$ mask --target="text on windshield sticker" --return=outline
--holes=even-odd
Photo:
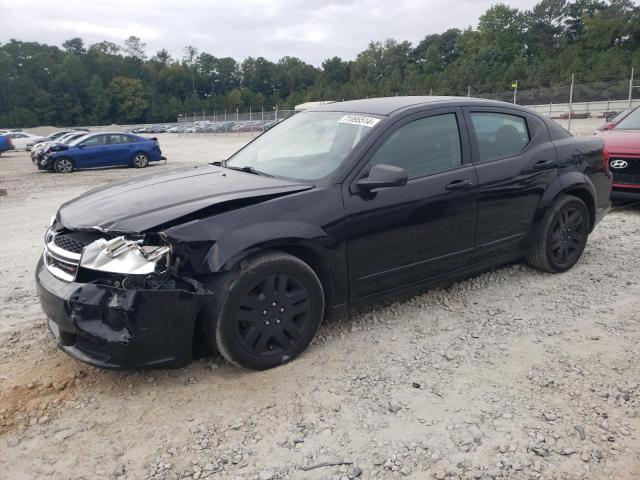
[[[341,123],[364,126],[371,128],[377,124],[380,120],[376,118],[358,115],[344,115],[337,123]]]

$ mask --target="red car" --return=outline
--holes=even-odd
[[[618,199],[640,199],[640,107],[637,107],[618,123],[609,130],[596,134],[605,140],[605,149],[608,155],[608,161],[613,177],[613,190],[612,197]]]

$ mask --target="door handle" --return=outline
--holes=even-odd
[[[549,168],[555,166],[555,160],[543,160],[536,162],[533,166],[533,168],[537,170],[541,170]]]
[[[467,188],[472,186],[473,184],[471,180],[469,179],[466,179],[462,180],[455,180],[451,182],[447,185],[445,187],[446,190],[459,190]]]

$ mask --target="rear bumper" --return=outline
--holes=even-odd
[[[207,296],[205,291],[191,292],[184,290],[128,290],[91,283],[65,282],[55,277],[45,268],[41,258],[36,269],[36,286],[42,308],[48,319],[49,328],[60,349],[77,359],[102,368],[130,369],[184,366],[191,360],[193,334],[196,317]]]

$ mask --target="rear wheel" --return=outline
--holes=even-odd
[[[324,310],[324,297],[321,283],[314,271],[300,259],[284,253],[268,253],[247,261],[238,271],[230,272],[219,284],[214,316],[209,316],[209,324],[204,327],[210,344],[214,340],[218,351],[231,363],[243,368],[258,370],[268,369],[287,362],[295,358],[306,349],[320,326]]]
[[[73,161],[69,158],[64,157],[57,159],[54,163],[54,168],[57,173],[71,173],[74,169],[74,165]]]
[[[149,159],[148,155],[142,152],[139,152],[134,155],[132,163],[135,168],[143,168],[147,167],[149,163]]]
[[[553,273],[563,272],[571,268],[580,258],[585,248],[590,230],[590,221],[588,209],[582,200],[573,196],[567,195],[562,197],[552,206],[543,219],[539,232],[534,245],[529,252],[527,259],[530,264],[535,268],[542,271]]]

